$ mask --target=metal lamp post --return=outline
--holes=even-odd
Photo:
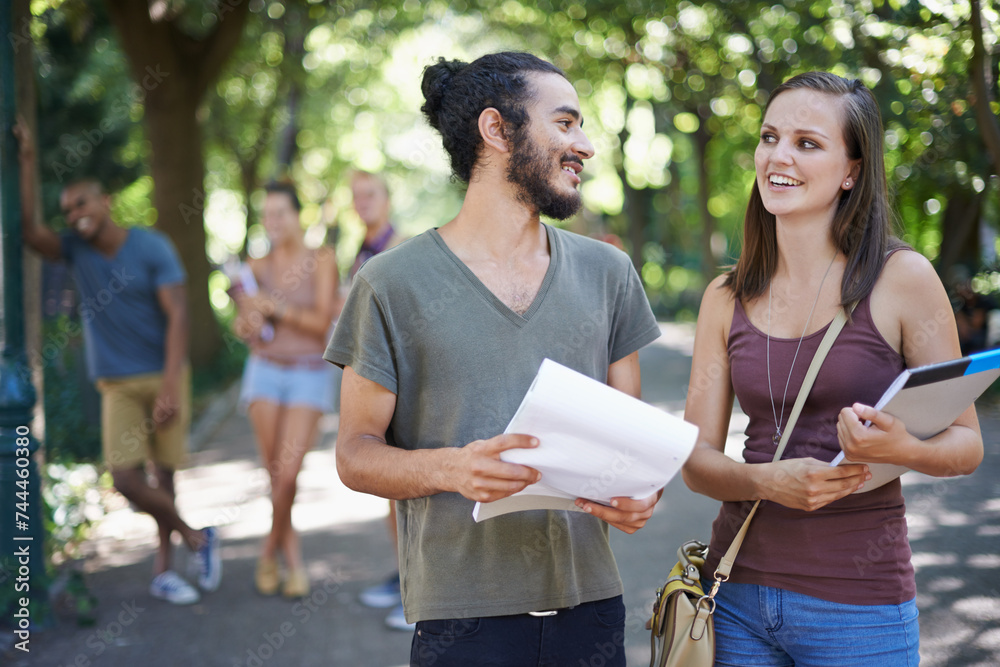
[[[34,458],[39,444],[29,433],[36,396],[25,351],[25,328],[19,182],[19,170],[16,141],[11,131],[15,121],[15,55],[12,41],[5,36],[13,34],[11,1],[0,0],[0,157],[0,312],[0,611],[6,624],[12,624],[16,633],[15,648],[29,651],[32,629],[44,623],[48,614],[41,502],[41,480]]]

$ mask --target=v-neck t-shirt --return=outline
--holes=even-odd
[[[370,259],[359,271],[324,357],[396,393],[396,406],[386,437],[389,445],[408,450],[457,447],[503,433],[545,357],[606,383],[609,366],[657,338],[659,329],[629,257],[607,244],[546,225],[551,261],[534,301],[522,316],[500,301],[447,246],[435,229],[424,233]],[[454,492],[397,502],[400,560],[404,608],[408,621],[504,615],[566,607],[621,594],[622,586],[610,547],[607,524],[582,512],[537,510],[511,513],[477,523],[472,519],[473,502]]]
[[[60,236],[62,256],[70,266],[80,295],[79,313],[84,332],[84,341],[89,377],[93,380],[162,372],[165,363],[166,317],[159,303],[157,292],[160,287],[185,283],[186,275],[175,249],[167,237],[158,231],[141,228],[130,228],[123,244],[112,257],[107,257],[73,232],[65,232]]]

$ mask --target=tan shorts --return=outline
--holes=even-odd
[[[185,365],[181,377],[179,412],[167,428],[160,428],[157,422],[160,411],[156,403],[162,383],[162,373],[143,374],[118,378],[102,378],[97,380],[96,386],[102,397],[102,443],[105,463],[111,470],[141,466],[148,458],[173,471],[183,464],[186,456],[191,414],[191,395],[190,368]]]

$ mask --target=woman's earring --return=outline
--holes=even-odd
[[[849,188],[851,184],[850,180],[845,180],[844,184],[844,188]]]

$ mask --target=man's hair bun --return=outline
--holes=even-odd
[[[421,88],[426,102],[421,108],[433,128],[440,130],[439,115],[442,104],[443,97],[455,75],[469,65],[465,62],[457,60],[448,61],[443,58],[439,58],[436,64],[430,65],[424,70]]]

